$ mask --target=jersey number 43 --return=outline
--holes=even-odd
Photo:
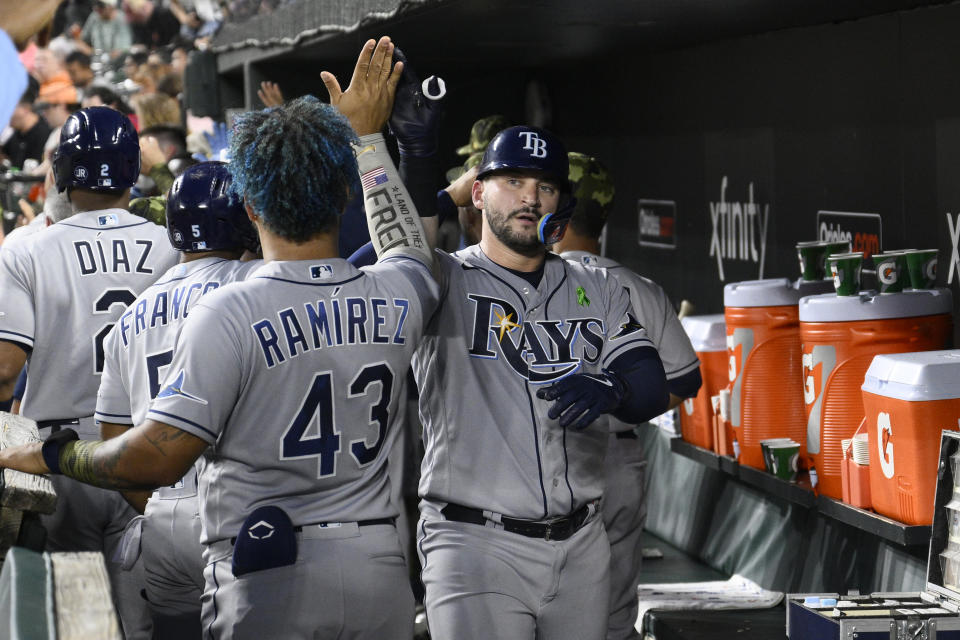
[[[341,447],[341,431],[337,426],[337,409],[334,402],[334,375],[329,371],[316,373],[308,388],[298,412],[282,438],[279,457],[283,460],[317,457],[318,470],[317,477],[322,478],[336,475]],[[369,409],[369,423],[377,426],[376,441],[368,447],[364,438],[349,441],[349,453],[359,468],[364,468],[376,459],[387,431],[389,414],[388,409],[391,400],[394,375],[389,365],[383,362],[368,365],[361,369],[348,385],[347,401],[367,395],[371,385],[379,385],[379,395]],[[353,407],[343,407],[347,418],[357,415]],[[309,427],[316,422],[318,428],[314,430],[316,435],[307,435]]]

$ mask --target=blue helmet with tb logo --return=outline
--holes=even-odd
[[[545,130],[528,126],[514,126],[503,130],[495,136],[488,146],[479,165],[477,179],[481,180],[489,175],[499,171],[518,170],[540,171],[554,180],[560,188],[561,196],[557,212],[548,213],[541,218],[538,229],[540,240],[547,245],[554,244],[562,238],[576,203],[568,177],[569,164],[566,146],[557,136]]]
[[[117,193],[133,186],[139,177],[141,160],[138,135],[130,120],[120,112],[108,107],[98,106],[82,109],[70,115],[61,129],[60,140],[53,158],[53,166],[57,189],[61,192],[70,187],[105,193]]]
[[[188,168],[174,182],[168,194],[166,208],[166,222],[170,243],[175,249],[188,253],[219,250],[258,249],[258,237],[254,227],[248,218],[242,200],[230,192],[229,187],[233,179],[225,162],[203,162]]]

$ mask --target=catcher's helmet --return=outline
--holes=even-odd
[[[486,150],[480,163],[477,179],[481,180],[492,173],[509,170],[524,170],[541,171],[557,182],[562,192],[558,211],[548,213],[541,218],[539,226],[539,238],[545,244],[553,244],[561,240],[577,200],[571,195],[571,188],[568,178],[569,164],[567,151],[562,141],[551,133],[538,128],[526,126],[515,126],[503,130],[493,138]]]
[[[79,188],[97,192],[116,193],[131,187],[136,183],[140,172],[140,150],[137,132],[128,118],[120,112],[108,107],[99,106],[82,109],[70,115],[61,129],[60,141],[53,158],[53,165],[57,189],[61,192],[68,188]]]
[[[166,223],[170,242],[175,249],[188,253],[219,250],[244,249],[256,251],[258,244],[258,237],[255,229],[247,216],[242,200],[230,192],[229,188],[232,178],[226,163],[213,161],[201,163],[188,168],[174,182],[168,194],[166,208]]]

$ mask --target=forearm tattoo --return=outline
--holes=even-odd
[[[110,442],[76,440],[63,446],[59,454],[59,463],[63,474],[84,483],[108,489],[139,489],[144,487],[140,484],[131,481],[116,474],[118,463],[127,443],[114,440]],[[105,451],[106,455],[101,454],[99,460],[96,456],[98,449],[111,443],[112,451]]]

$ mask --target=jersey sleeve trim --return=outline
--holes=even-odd
[[[636,339],[618,346],[613,349],[603,357],[604,366],[609,366],[616,355],[626,349],[646,347],[655,348],[652,342],[647,338],[643,338],[641,339]]]
[[[666,372],[667,379],[670,380],[683,376],[698,368],[700,363],[696,357],[693,361],[672,371]]]
[[[338,286],[343,285],[358,279],[365,275],[361,272],[360,274],[345,280],[334,282],[305,282],[271,276],[254,276],[248,280],[265,279],[278,281],[305,286]]]
[[[119,424],[133,424],[132,416],[125,414],[115,414],[99,411],[95,411],[94,415],[94,419],[99,422],[105,422]]]
[[[0,340],[3,340],[15,343],[19,345],[24,345],[32,349],[34,345],[34,338],[31,336],[7,330],[0,330]]]
[[[411,261],[425,270],[428,275],[433,275],[430,266],[416,254],[392,254],[378,261],[382,264],[390,262],[403,261]]]
[[[149,409],[147,416],[148,418],[152,417],[160,422],[165,423],[192,434],[202,439],[210,444],[214,444],[217,439],[217,435],[213,432],[199,424],[188,419],[166,412],[155,409]]]

